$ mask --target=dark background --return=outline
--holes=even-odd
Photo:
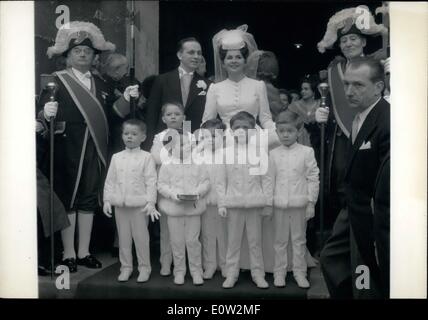
[[[368,2],[344,1],[340,2],[326,1],[299,2],[283,1],[161,1],[159,7],[159,69],[160,73],[170,70],[178,65],[176,54],[176,44],[181,39],[192,35],[200,40],[207,63],[207,76],[213,75],[213,60],[212,37],[223,28],[231,29],[243,24],[249,25],[248,31],[253,34],[259,49],[273,51],[278,57],[280,68],[278,87],[297,88],[299,79],[303,76],[326,68],[335,55],[340,54],[339,50],[329,50],[323,54],[318,53],[316,46],[324,35],[329,17],[339,10],[363,4],[367,5],[372,13],[383,3],[379,1]],[[39,92],[39,74],[54,72],[57,68],[55,59],[49,60],[46,55],[47,48],[53,44],[56,34],[55,20],[59,16],[55,12],[55,8],[62,3],[70,7],[70,20],[89,21],[95,23],[102,31],[106,39],[116,44],[118,53],[126,54],[126,1],[67,1],[35,1],[35,24],[36,92]],[[381,47],[381,36],[369,42],[366,52],[370,53]],[[303,45],[300,49],[296,49],[295,42]],[[378,15],[375,22],[380,22],[382,16]],[[102,17],[96,15],[97,9],[102,13]]]
[[[260,50],[274,51],[279,61],[280,69],[278,86],[284,88],[297,88],[299,79],[306,74],[315,73],[327,67],[329,63],[335,56],[340,54],[339,50],[327,50],[324,54],[320,54],[317,49],[317,44],[322,38],[326,30],[328,19],[339,10],[364,4],[368,6],[373,15],[376,8],[382,5],[381,1],[363,2],[357,2],[349,1],[343,2],[319,1],[313,2],[247,1],[186,1],[160,2],[160,27],[159,42],[160,54],[159,58],[160,68],[160,73],[167,71],[177,66],[176,49],[176,43],[181,39],[189,36],[193,36],[200,40],[204,56],[207,62],[207,76],[213,75],[214,70],[212,37],[223,28],[230,29],[243,24],[248,24],[248,31],[253,35]],[[370,53],[380,48],[382,44],[380,36],[368,43],[366,52]],[[378,24],[382,18],[380,14],[374,18]],[[295,42],[303,45],[300,49],[296,49]]]

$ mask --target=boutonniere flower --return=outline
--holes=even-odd
[[[208,89],[207,88],[207,85],[205,81],[201,80],[198,80],[196,86],[201,89],[204,90]]]
[[[107,92],[101,91],[101,95],[104,100],[105,100],[108,95],[108,93]]]

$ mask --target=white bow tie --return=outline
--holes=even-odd
[[[185,75],[193,76],[194,72],[188,72],[181,68],[180,69],[180,78],[184,76]]]

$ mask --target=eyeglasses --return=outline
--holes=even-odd
[[[73,53],[78,55],[82,53],[82,51],[85,55],[89,55],[93,53],[94,52],[93,49],[89,48],[80,48],[74,47],[72,50]]]

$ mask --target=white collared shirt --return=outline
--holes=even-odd
[[[185,69],[180,66],[178,68],[179,72],[179,76],[180,80],[183,76],[183,75],[187,74],[191,76],[192,78],[194,73],[195,72],[187,72]]]
[[[91,90],[91,79],[92,75],[91,75],[90,71],[88,71],[85,73],[83,73],[73,67],[71,68],[74,74],[80,82],[82,82],[85,87],[89,90]]]
[[[359,117],[358,124],[358,128],[357,133],[358,133],[362,126],[366,118],[370,112],[379,101],[380,101],[381,97],[379,97],[376,101],[376,102],[371,105],[371,106],[367,108],[363,111],[357,114],[356,117],[358,116]]]

